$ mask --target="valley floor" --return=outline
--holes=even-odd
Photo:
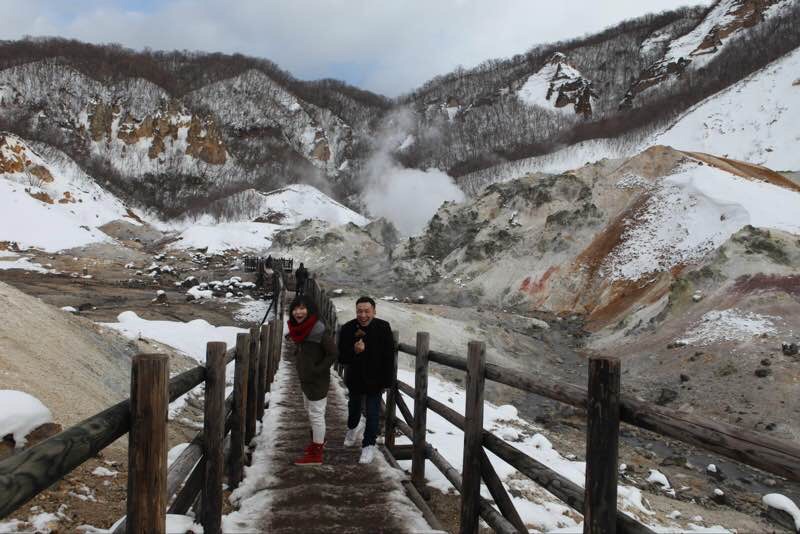
[[[51,273],[0,269],[0,280],[58,307],[73,306],[80,315],[96,322],[116,322],[120,313],[131,310],[143,319],[187,322],[201,318],[215,325],[233,325],[248,327],[255,317],[236,313],[248,299],[216,298],[186,301],[187,289],[174,285],[190,275],[203,281],[220,280],[239,274],[247,281],[251,276],[231,271],[235,257],[222,255],[202,261],[188,252],[168,251],[160,262],[174,270],[151,277],[145,273],[154,260],[152,253],[97,244],[86,249],[59,254],[23,253]],[[627,464],[620,483],[640,489],[652,513],[646,520],[673,528],[688,528],[689,523],[708,526],[719,525],[742,532],[766,532],[781,529],[762,517],[761,495],[778,491],[800,502],[800,487],[676,442],[666,443],[654,435],[631,428],[623,428],[619,462]],[[587,382],[584,349],[586,335],[578,318],[559,319],[542,314],[534,318],[480,307],[462,308],[428,304],[409,304],[378,300],[378,316],[388,320],[400,331],[400,341],[413,344],[417,330],[431,333],[431,348],[454,354],[465,355],[467,339],[485,340],[488,360],[509,367],[515,367],[560,381],[581,385]],[[46,512],[58,515],[60,503],[70,502],[70,508],[61,510],[60,528],[73,529],[84,523],[107,529],[122,513],[119,496],[125,487],[125,455],[118,450],[88,463],[30,504],[30,516]],[[487,384],[487,400],[498,406],[511,404],[534,429],[548,440],[564,459],[580,463],[585,449],[585,422],[573,409],[501,386]],[[335,301],[341,323],[353,317],[356,292],[347,289]],[[675,495],[648,480],[651,470],[663,472],[672,484]],[[434,367],[434,374],[457,384],[463,383],[463,375]],[[446,513],[453,508],[453,497],[436,496],[434,507]],[[98,467],[106,467],[118,473],[106,479],[91,473]],[[170,445],[181,443],[192,429],[186,426],[171,439]],[[719,505],[712,498],[715,488],[724,491],[727,502]],[[717,464],[722,476],[707,474],[706,465]],[[153,302],[159,289],[166,292],[166,303]],[[401,357],[401,369],[413,369],[410,357]]]

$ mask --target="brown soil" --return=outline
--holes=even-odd
[[[759,274],[750,276],[743,276],[737,279],[733,289],[735,291],[743,293],[747,293],[759,291],[775,290],[800,297],[800,275],[794,275],[784,276],[774,275]]]

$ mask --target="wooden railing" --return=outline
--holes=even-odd
[[[237,334],[236,348],[227,351],[224,343],[208,342],[206,365],[193,368],[170,379],[168,357],[160,354],[141,354],[132,358],[131,397],[30,448],[0,462],[0,519],[6,518],[21,506],[129,432],[128,463],[127,516],[114,532],[158,533],[166,531],[166,513],[184,514],[193,506],[206,533],[221,533],[223,469],[226,465],[229,487],[235,487],[242,481],[246,447],[255,435],[256,420],[263,417],[265,406],[263,400],[269,391],[280,361],[284,294],[281,277],[276,275],[274,297],[278,302],[275,318],[265,326],[251,328],[250,333]],[[171,465],[167,467],[167,424],[169,404],[205,382],[204,427]],[[226,401],[224,394],[226,385],[225,370],[227,364],[235,360],[234,390]]]
[[[461,533],[477,533],[478,517],[483,518],[497,533],[528,532],[486,454],[488,450],[583,515],[585,533],[652,533],[651,529],[617,509],[618,459],[619,426],[622,422],[709,450],[726,457],[793,481],[800,481],[800,446],[768,437],[739,427],[655,405],[622,394],[620,387],[620,362],[614,358],[590,358],[588,388],[566,383],[555,383],[540,376],[486,362],[484,343],[469,341],[467,358],[431,350],[429,333],[417,332],[416,345],[400,344],[395,330],[396,348],[394,358],[396,372],[398,351],[415,357],[415,387],[397,380],[387,393],[385,407],[385,442],[390,461],[396,465],[395,459],[411,459],[411,481],[404,481],[410,496],[433,526],[441,528],[421,495],[425,493],[425,461],[431,461],[461,494]],[[587,418],[586,476],[583,488],[483,428],[483,392],[486,379],[585,410]],[[466,408],[464,416],[436,399],[427,396],[429,362],[466,372]],[[425,439],[428,409],[436,413],[464,432],[464,447],[461,471],[454,467]],[[336,332],[339,326],[336,309],[327,293],[313,276],[304,289],[316,302],[323,320]],[[413,441],[411,447],[394,445],[396,429]],[[486,485],[497,508],[480,496],[481,483]],[[400,392],[414,399],[413,415]],[[340,376],[344,367],[336,366]]]
[[[423,488],[425,460],[430,460],[461,493],[461,533],[476,533],[479,515],[497,532],[527,532],[484,451],[490,451],[584,516],[584,532],[598,533],[625,532],[652,532],[649,528],[617,510],[618,429],[620,421],[707,449],[732,459],[794,481],[800,480],[800,446],[771,438],[731,425],[649,404],[620,394],[620,364],[615,358],[590,358],[588,390],[569,384],[555,384],[539,376],[485,362],[484,343],[475,341],[469,342],[467,359],[430,350],[428,333],[418,332],[416,346],[400,343],[399,350],[415,357],[415,387],[397,380],[397,389],[415,400],[413,416],[400,395],[395,400],[403,418],[396,425],[412,442],[412,482],[419,488]],[[483,392],[486,379],[568,404],[585,410],[588,421],[585,486],[580,487],[483,428]],[[464,416],[426,394],[429,361],[466,372],[466,408]],[[426,410],[431,410],[464,431],[463,478],[426,440]],[[498,508],[499,514],[479,493],[481,481],[487,486]]]
[[[245,272],[259,272],[265,269],[272,269],[282,271],[286,273],[292,272],[294,262],[293,258],[276,258],[268,257],[268,258],[252,256],[244,256],[244,268]]]

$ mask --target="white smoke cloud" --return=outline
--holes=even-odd
[[[427,223],[444,201],[462,202],[466,197],[447,174],[437,169],[419,170],[401,168],[395,164],[387,165],[380,175],[373,175],[363,195],[367,209],[375,216],[382,216],[393,222],[399,232],[407,236],[422,233]]]
[[[446,173],[434,168],[423,170],[402,168],[391,155],[417,128],[415,115],[410,109],[399,109],[386,118],[374,141],[374,150],[365,167],[363,192],[362,197],[366,208],[373,217],[384,217],[392,222],[401,234],[408,236],[421,233],[430,219],[445,201],[463,202],[465,195]],[[423,138],[429,141],[435,136],[429,130]]]

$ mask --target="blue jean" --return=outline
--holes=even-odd
[[[357,427],[362,414],[362,400],[365,400],[366,414],[366,425],[361,447],[375,445],[378,432],[381,394],[377,393],[373,394],[361,393],[350,391],[348,403],[348,428],[353,429]]]

